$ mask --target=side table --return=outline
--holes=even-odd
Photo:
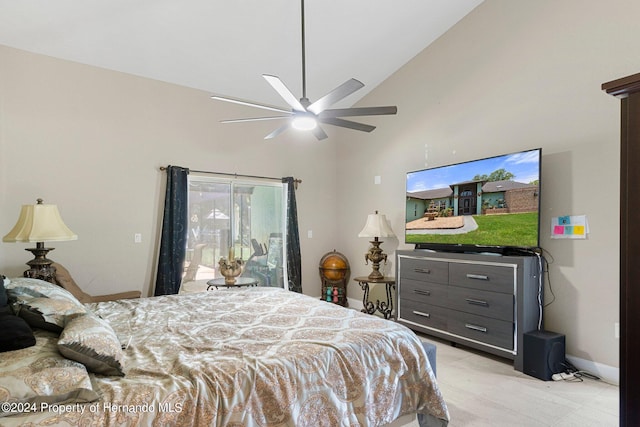
[[[250,277],[237,277],[234,284],[226,284],[224,276],[223,278],[218,278],[207,281],[207,290],[211,290],[214,286],[217,290],[219,286],[220,287],[230,288],[235,287],[244,287],[242,286],[250,287],[258,285],[258,280]]]
[[[363,303],[364,308],[360,311],[370,314],[373,314],[377,311],[381,312],[385,319],[390,319],[393,311],[393,293],[395,290],[395,278],[387,277],[380,279],[371,279],[365,276],[353,278],[357,281],[364,292]],[[375,304],[368,300],[369,296],[370,284],[377,284],[381,283],[385,284],[387,300],[385,301],[376,300]]]

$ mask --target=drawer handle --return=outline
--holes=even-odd
[[[431,270],[427,268],[414,268],[414,272],[426,274],[430,274],[431,272]]]
[[[482,306],[487,307],[489,306],[489,303],[487,301],[479,300],[468,298],[466,298],[466,300],[469,304],[474,305]]]
[[[430,296],[431,294],[431,292],[430,291],[418,290],[414,290],[414,293],[421,295]]]
[[[471,324],[465,324],[465,327],[469,329],[485,333],[487,332],[487,328],[485,327],[480,326]]]
[[[466,274],[466,277],[470,279],[481,280],[489,281],[489,277],[485,275],[475,274]]]
[[[423,317],[430,318],[430,314],[428,313],[424,313],[419,311],[415,311],[414,309],[413,314]]]

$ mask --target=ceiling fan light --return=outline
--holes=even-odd
[[[306,131],[315,129],[317,126],[317,121],[315,117],[310,115],[298,115],[297,117],[293,118],[292,123],[292,127],[297,130]]]

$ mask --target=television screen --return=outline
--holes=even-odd
[[[541,165],[541,148],[411,172],[407,173],[406,188],[406,210],[405,243],[415,243],[417,248],[440,250],[469,250],[492,251],[491,248],[535,248],[539,246],[540,175]]]

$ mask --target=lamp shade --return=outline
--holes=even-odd
[[[374,214],[369,214],[365,225],[361,232],[358,235],[358,237],[396,237],[388,222],[384,214],[379,214],[377,210]]]
[[[11,231],[3,237],[3,242],[37,242],[77,240],[78,236],[69,229],[64,223],[56,205],[42,204],[42,200],[38,198],[38,204],[32,205],[23,205],[17,222]]]

